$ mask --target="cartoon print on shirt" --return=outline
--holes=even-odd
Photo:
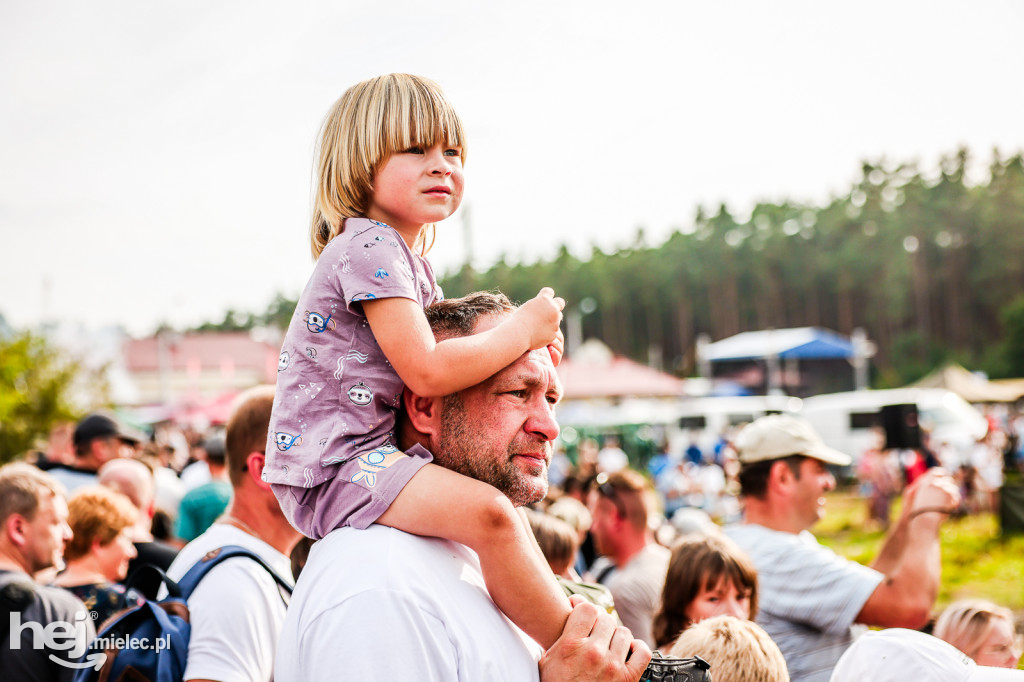
[[[304,319],[309,331],[315,333],[321,333],[329,329],[334,330],[336,327],[336,322],[331,316],[325,317],[317,312],[305,311]]]
[[[302,442],[301,434],[294,435],[286,432],[275,432],[275,441],[277,449],[282,452],[285,452],[294,447],[300,446]]]
[[[288,351],[282,351],[279,356],[278,367],[279,372],[286,370],[288,368],[290,361],[290,355]]]
[[[343,358],[339,356],[336,366],[336,370],[334,373],[334,378],[340,381],[343,375],[344,361],[347,360],[354,360],[360,364],[364,364],[368,361],[369,357],[368,355],[352,348]]]
[[[306,347],[305,355],[311,360],[315,362],[317,361],[317,352],[315,348],[311,347]]]
[[[351,360],[355,360],[361,364],[365,364],[370,357],[366,354],[352,348],[346,355],[346,359]]]
[[[360,382],[350,388],[348,392],[348,396],[352,403],[362,406],[368,405],[372,401],[373,393],[370,388],[366,386],[363,382]]]
[[[347,274],[352,272],[352,268],[349,254],[346,251],[339,259],[339,261],[342,265],[342,272]]]
[[[364,244],[364,248],[371,248],[376,246],[380,243],[385,241],[385,237],[378,235],[373,238],[373,241]]]
[[[386,444],[377,449],[359,454],[356,458],[360,470],[355,473],[350,480],[354,483],[362,482],[367,487],[371,488],[375,486],[377,474],[389,467],[401,458],[408,456],[390,444]]]
[[[386,278],[390,276],[388,272],[383,268],[378,268],[375,272],[374,277],[380,279]]]
[[[353,296],[350,300],[350,302],[357,302],[365,300],[372,300],[377,298],[375,294],[371,293],[360,293]]]

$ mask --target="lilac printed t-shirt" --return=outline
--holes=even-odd
[[[431,459],[425,449],[415,447],[407,454],[397,450],[394,433],[396,411],[400,407],[403,383],[383,354],[363,313],[361,301],[397,297],[412,299],[424,307],[443,298],[427,260],[411,252],[399,234],[386,224],[362,218],[347,218],[343,232],[327,244],[299,301],[282,346],[263,477],[271,485],[291,523],[308,536],[318,538],[339,526],[367,527],[385,511],[414,473]]]

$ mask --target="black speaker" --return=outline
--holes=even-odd
[[[918,421],[918,412],[916,404],[897,404],[883,406],[881,410],[882,423],[886,436],[885,449],[916,449],[921,446],[920,429]]]

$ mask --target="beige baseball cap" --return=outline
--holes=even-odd
[[[740,463],[746,464],[787,457],[793,455],[801,455],[822,461],[829,464],[844,466],[851,464],[852,458],[848,455],[827,446],[820,437],[808,423],[793,416],[780,414],[762,417],[749,424],[738,435],[735,442]]]

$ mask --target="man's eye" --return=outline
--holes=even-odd
[[[552,396],[547,396],[546,398],[548,403],[553,406],[557,404],[559,401],[558,397]]]
[[[526,390],[515,390],[507,391],[506,393],[515,397],[520,398],[524,397],[526,394]]]

